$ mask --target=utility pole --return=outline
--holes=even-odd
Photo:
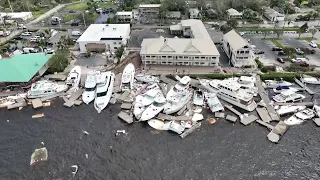
[[[84,14],[82,11],[83,20],[84,22],[85,28],[86,30],[86,24]]]
[[[8,0],[8,3],[10,7],[12,14],[13,12],[13,10],[11,5],[10,0]]]

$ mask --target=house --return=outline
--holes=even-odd
[[[91,24],[86,30],[79,38],[77,41],[79,44],[80,49],[80,53],[93,52],[91,51],[101,52],[112,51],[116,51],[119,47],[124,46],[128,43],[128,41],[130,38],[130,24]]]
[[[139,11],[139,19],[141,23],[153,23],[157,21],[159,19],[160,11],[161,4],[141,4],[138,9]]]
[[[265,9],[264,16],[269,20],[273,22],[279,21],[283,21],[285,20],[285,16],[284,15],[269,7],[266,7]]]
[[[133,12],[131,11],[121,11],[116,13],[117,22],[122,23],[131,23],[131,22],[133,19]]]
[[[190,17],[189,15],[190,19],[201,19],[201,15],[199,9],[195,8],[191,8],[190,10],[189,8],[189,13]]]
[[[49,59],[53,56],[49,54],[39,53],[31,53],[29,54],[18,54],[14,55],[9,58],[2,58],[0,61],[0,83],[24,83],[28,82],[35,76],[40,75],[40,76],[44,74],[49,67]]]
[[[231,64],[235,67],[251,66],[255,66],[254,57],[254,53],[252,48],[249,43],[238,34],[235,30],[231,30],[222,37],[221,41],[223,50],[227,55],[230,60],[230,64]]]
[[[180,19],[181,17],[181,12],[179,11],[171,11],[167,13],[166,16],[167,18],[172,19]]]
[[[166,65],[173,65],[196,66],[211,66],[213,67],[218,66],[220,54],[219,53],[211,38],[201,20],[190,19],[188,20],[182,20],[180,24],[174,25],[169,29],[175,28],[176,31],[189,38],[163,38],[165,37],[144,39],[141,45],[141,49],[140,53],[143,63],[147,65],[157,64]]]
[[[232,8],[227,10],[228,19],[241,19],[242,17],[242,13],[241,13],[236,10]]]

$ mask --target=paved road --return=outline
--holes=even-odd
[[[0,44],[5,42],[5,41],[9,40],[22,32],[21,30],[15,30],[17,31],[12,31],[10,35],[6,37],[1,37],[0,40]]]

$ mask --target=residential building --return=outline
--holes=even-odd
[[[171,11],[167,13],[166,16],[167,18],[172,19],[180,19],[181,17],[181,12],[179,11]]]
[[[242,17],[242,13],[239,12],[235,9],[232,8],[227,10],[228,18],[229,19],[241,19]]]
[[[123,11],[121,12],[122,11],[116,13],[117,22],[118,21],[120,23],[131,23],[131,22],[133,19],[133,12],[131,11]]]
[[[189,15],[190,19],[201,19],[201,15],[199,9],[195,8],[191,8],[190,10],[189,8],[189,13],[190,17]]]
[[[222,37],[221,41],[223,49],[227,55],[230,60],[230,64],[231,64],[235,67],[251,66],[255,66],[254,57],[254,53],[252,48],[249,43],[238,34],[235,30],[231,30]]]
[[[79,38],[77,41],[79,44],[81,54],[82,53],[84,53],[94,51],[98,52],[115,51],[120,47],[123,46],[121,45],[126,46],[127,43],[130,38],[130,24],[91,24],[86,30]]]
[[[28,54],[16,54],[9,58],[2,58],[0,61],[0,83],[23,83],[28,82],[35,76],[40,76],[44,74],[45,72],[49,67],[49,59],[50,59],[52,55],[48,54],[40,53],[32,53]]]
[[[269,7],[267,7],[263,10],[265,10],[264,15],[267,19],[273,22],[280,21],[284,21],[285,19],[285,15],[280,13],[273,9]]]
[[[174,28],[176,32],[180,32],[180,34],[190,38],[163,38],[165,37],[156,38],[144,39],[142,43],[140,53],[143,63],[147,65],[155,64],[168,65],[174,65],[197,66],[218,66],[220,54],[219,53],[211,38],[201,20],[190,19],[188,20],[183,20],[177,25],[170,27],[172,33],[172,28]]]
[[[142,23],[154,23],[158,21],[160,14],[160,10],[161,4],[142,4],[140,5],[139,6],[139,21]]]

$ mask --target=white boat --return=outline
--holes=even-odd
[[[172,131],[177,133],[178,134],[182,134],[185,129],[185,128],[180,122],[176,121],[170,121],[168,129]]]
[[[223,106],[219,100],[216,94],[214,93],[209,93],[205,92],[204,95],[205,93],[205,98],[209,108],[210,108],[211,112],[213,112],[224,111],[224,107]]]
[[[167,94],[166,98],[168,102],[169,101],[170,101],[176,98],[178,96],[176,95],[182,94],[186,94],[186,91],[187,93],[190,86],[190,84],[191,78],[188,76],[183,76],[185,77],[181,78],[180,79],[175,86],[171,88]]]
[[[275,88],[273,88],[273,90],[275,93],[279,93],[290,90],[291,91],[298,92],[298,89],[294,88],[295,87],[283,86],[279,86]]]
[[[203,106],[204,104],[204,95],[202,91],[200,90],[196,90],[195,92],[194,90],[193,100],[193,104],[199,106]]]
[[[320,118],[320,106],[319,106],[315,104],[314,103],[314,107],[313,108],[317,116]]]
[[[56,94],[66,91],[68,88],[68,86],[64,84],[60,84],[54,83],[50,81],[44,80],[40,81],[36,81],[38,82],[32,84],[30,89],[28,90],[27,94],[27,98],[31,98],[30,99],[34,98],[38,98],[55,95]]]
[[[190,100],[192,96],[192,92],[190,91],[185,91],[171,96],[168,98],[166,104],[165,104],[163,112],[166,114],[172,114],[177,112],[185,106]]]
[[[306,109],[305,109],[296,113],[288,119],[284,121],[287,125],[295,125],[300,124],[307,120],[312,119],[315,115],[313,110],[308,108]]]
[[[281,92],[281,93],[274,96],[273,95],[273,100],[277,102],[283,103],[292,102],[303,101],[301,100],[305,99],[305,96],[301,94],[299,94],[294,91],[292,91],[288,90],[288,91]]]
[[[82,99],[84,103],[88,104],[94,100],[96,94],[97,76],[101,73],[98,71],[89,71],[87,75],[87,77],[85,83],[85,89],[82,95]]]
[[[304,83],[308,84],[312,84],[319,85],[320,83],[320,79],[307,75],[302,75],[301,79],[300,80]]]
[[[157,130],[165,130],[163,129],[164,121],[155,119],[152,119],[148,121],[149,126],[151,126],[153,128]]]
[[[233,82],[235,81],[225,80],[220,81],[218,80],[211,80],[209,84],[213,90],[212,94],[213,93],[217,93],[217,96],[221,99],[227,102],[240,108],[252,112],[257,106],[253,98],[253,95],[246,92],[245,90],[241,89],[240,85],[236,83]]]
[[[15,101],[16,100],[7,98],[4,98],[0,99],[0,108],[4,108],[15,103]]]
[[[220,84],[220,80],[212,80],[202,79],[198,79],[201,85],[208,91],[212,93],[218,93],[219,89],[217,88],[218,84],[219,82]],[[213,84],[217,85],[215,86],[211,86],[210,83]]]
[[[276,111],[280,116],[288,114],[297,112],[305,109],[307,107],[305,106],[289,105],[285,105],[287,106],[280,106],[280,108]]]
[[[70,87],[78,87],[80,83],[81,75],[81,67],[79,66],[75,66],[70,72],[66,80],[66,84]]]
[[[248,93],[254,95],[252,96],[257,96],[258,92],[258,88],[256,87],[255,86],[256,78],[254,77],[240,76],[242,77],[234,77],[229,79],[234,81],[234,82],[239,84],[241,89],[242,89]]]
[[[102,72],[97,78],[97,84],[96,95],[95,99],[94,104],[95,109],[100,113],[108,104],[111,98],[112,93],[113,91],[113,87],[115,76],[115,75],[113,72],[109,71],[107,72]]]
[[[272,80],[265,80],[265,85],[268,86],[276,86],[274,87],[281,86],[291,86],[295,84],[285,81],[281,78],[281,79],[280,81]]]
[[[151,119],[157,115],[163,110],[166,103],[166,99],[162,96],[158,96],[151,105],[146,108],[146,110],[144,110],[141,116],[140,121],[146,121]]]
[[[132,63],[128,63],[130,64],[127,64],[123,71],[121,80],[121,84],[120,87],[121,91],[129,90],[129,91],[133,90],[133,84],[134,80],[135,68],[133,64]]]
[[[151,75],[142,74],[138,74],[135,76],[136,80],[137,80],[141,82],[148,83],[159,83],[159,78]]]

